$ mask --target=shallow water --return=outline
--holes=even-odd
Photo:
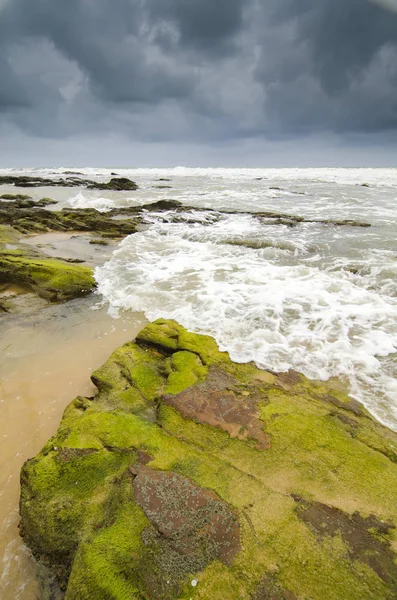
[[[94,302],[92,297],[59,305],[50,306],[39,313],[28,317],[8,318],[0,320],[0,442],[0,529],[0,600],[32,600],[37,598],[37,589],[33,562],[18,536],[19,471],[24,461],[36,454],[56,430],[65,407],[76,395],[92,395],[94,388],[90,380],[90,374],[106,360],[112,351],[124,343],[133,339],[145,323],[144,316],[132,313],[123,315],[117,320],[111,319],[104,308],[93,310]]]
[[[106,241],[107,246],[92,243],[101,236],[96,235],[84,234],[77,232],[51,232],[42,234],[25,237],[22,241],[26,244],[34,246],[44,254],[53,258],[59,258],[65,260],[70,260],[82,259],[91,266],[98,266],[111,257],[113,251],[118,243],[112,240]]]

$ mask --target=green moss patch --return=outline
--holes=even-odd
[[[67,264],[53,259],[42,259],[25,256],[18,252],[10,252],[4,251],[0,256],[0,282],[21,284],[30,286],[40,296],[50,300],[62,300],[85,295],[93,290],[95,283],[91,269],[84,266]]]

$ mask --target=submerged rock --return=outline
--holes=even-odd
[[[66,410],[57,433],[34,459],[26,462],[21,473],[21,534],[37,559],[55,579],[66,600],[114,600],[129,599],[184,600],[258,600],[267,599],[358,600],[391,599],[397,596],[396,534],[397,512],[397,435],[377,423],[362,406],[326,384],[313,382],[295,372],[276,374],[232,362],[210,337],[192,334],[173,321],[160,320],[147,326],[132,342],[117,350],[91,378],[99,390],[94,398],[77,397]]]

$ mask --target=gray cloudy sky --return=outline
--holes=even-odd
[[[268,166],[299,165],[397,165],[397,0],[181,0],[0,0],[0,166],[29,165],[95,165],[146,166],[183,164]]]

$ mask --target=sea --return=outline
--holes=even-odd
[[[197,211],[148,212],[141,231],[124,239],[107,262],[95,270],[98,299],[115,319],[124,311],[142,312],[150,320],[161,318],[174,319],[192,331],[208,334],[237,362],[253,361],[260,367],[276,371],[296,370],[311,378],[324,381],[335,378],[381,422],[397,431],[397,169],[303,168],[272,169],[175,167],[167,169],[105,169],[77,168],[72,170],[91,180],[108,181],[112,173],[133,179],[140,187],[136,192],[106,192],[93,190],[52,188],[48,193],[60,201],[55,210],[63,207],[92,208],[105,212],[115,207],[140,205],[172,198]],[[35,174],[42,177],[61,177],[67,169],[0,170],[0,174]],[[285,218],[275,219],[254,215],[266,212],[301,217],[304,221],[291,223]],[[323,223],[342,220],[356,221],[371,227]],[[42,198],[43,189],[32,191]]]

